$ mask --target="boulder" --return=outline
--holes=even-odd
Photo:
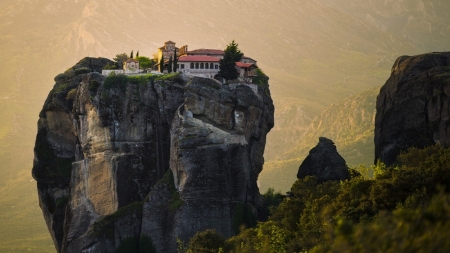
[[[333,141],[324,137],[320,137],[317,146],[310,150],[309,155],[305,159],[300,166],[297,174],[297,178],[302,179],[308,176],[313,176],[317,177],[318,183],[320,183],[332,180],[345,180],[350,179],[350,173],[345,161],[339,153],[338,153]]]

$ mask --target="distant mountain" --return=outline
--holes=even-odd
[[[149,56],[167,40],[176,41],[178,46],[187,44],[189,49],[204,48],[223,48],[234,39],[245,54],[257,60],[259,65],[270,78],[271,90],[275,105],[275,127],[269,135],[265,155],[267,162],[282,158],[298,142],[313,118],[330,105],[371,88],[381,86],[389,76],[392,64],[399,55],[448,50],[446,41],[450,41],[450,2],[437,0],[427,1],[413,0],[365,1],[335,0],[277,1],[215,1],[197,0],[187,1],[167,0],[163,2],[154,0],[144,1],[69,0],[65,1],[45,0],[29,0],[25,1],[5,0],[0,2],[0,78],[2,85],[0,92],[0,144],[3,148],[0,152],[0,183],[4,185],[15,178],[25,179],[27,174],[16,174],[31,168],[37,117],[48,92],[52,87],[52,80],[55,75],[64,71],[85,56],[101,56],[111,58],[119,53],[139,50],[141,55]],[[22,199],[38,208],[37,198],[29,194]],[[6,216],[2,219],[12,226],[27,226],[14,223]],[[0,247],[5,237],[0,231]],[[38,212],[35,219],[42,219]],[[29,238],[28,234],[21,239]],[[5,199],[0,204],[4,206]]]
[[[336,104],[332,105],[326,109],[319,115],[315,117],[303,136],[298,137],[297,142],[291,146],[289,151],[281,155],[278,160],[269,161],[265,163],[264,169],[259,176],[260,190],[265,191],[269,186],[284,191],[288,191],[290,187],[296,179],[297,172],[300,165],[309,152],[319,141],[319,137],[327,137],[335,142],[337,149],[350,167],[360,165],[369,165],[373,164],[374,158],[374,143],[375,111],[376,98],[380,89],[376,87],[357,95],[352,96]]]

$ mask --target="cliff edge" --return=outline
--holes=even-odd
[[[391,76],[381,89],[377,98],[375,126],[375,163],[379,160],[389,165],[395,162],[397,155],[411,147],[423,148],[438,143],[444,147],[450,147],[450,113],[449,109],[450,93],[450,51],[440,53],[433,53],[415,56],[403,56],[398,58],[393,66]]]
[[[274,107],[267,84],[252,84],[222,85],[212,79],[191,77],[179,74],[161,75],[110,76],[106,77],[99,74],[104,66],[113,62],[102,58],[85,58],[64,73],[55,77],[55,84],[43,106],[38,123],[33,170],[33,175],[36,180],[40,204],[48,227],[58,252],[97,252],[132,251],[176,252],[176,238],[186,241],[198,231],[211,228],[228,237],[234,235],[242,224],[249,224],[247,213],[242,213],[242,209],[251,211],[251,216],[255,218],[262,203],[256,181],[264,162],[263,155],[267,134],[274,125]]]

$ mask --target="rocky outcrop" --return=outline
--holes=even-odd
[[[316,147],[310,150],[309,154],[302,163],[298,169],[297,178],[303,179],[307,176],[316,176],[319,183],[336,180],[343,180],[350,179],[350,174],[347,166],[345,161],[339,153],[338,153],[333,141],[324,137],[319,137],[319,142]]]
[[[41,208],[58,252],[111,252],[130,249],[149,250],[153,248],[158,252],[176,252],[176,238],[186,241],[198,231],[211,228],[228,237],[234,235],[242,214],[235,211],[238,206],[246,205],[256,217],[261,200],[256,181],[264,162],[263,156],[267,133],[273,126],[274,108],[267,85],[259,85],[256,92],[246,85],[226,87],[211,79],[195,78],[182,75],[156,76],[146,75],[129,77],[120,75],[105,77],[96,72],[111,61],[104,59],[85,58],[72,68],[55,78],[56,83],[49,95],[40,114],[35,149],[33,175],[37,182]]]
[[[377,99],[377,110],[375,124],[375,163],[379,160],[389,165],[393,164],[396,160],[397,155],[411,147],[421,148],[438,143],[445,147],[450,147],[450,113],[449,109],[450,93],[450,52],[443,53],[433,53],[409,57],[405,56],[399,57],[393,66],[391,76],[381,89]]]

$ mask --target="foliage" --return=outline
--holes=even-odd
[[[116,57],[113,58],[113,60],[117,62],[118,68],[119,69],[121,69],[123,66],[123,62],[127,60],[128,59],[128,55],[125,53],[120,53],[122,54],[117,54]]]
[[[73,88],[75,89],[72,89],[67,93],[66,100],[74,100],[76,96],[77,90],[77,88]]]
[[[162,56],[159,63],[160,71],[162,74],[164,71],[164,56]]]
[[[269,77],[265,75],[263,71],[259,68],[257,68],[255,69],[256,73],[256,76],[252,77],[252,83],[259,84],[257,85],[263,86],[267,86],[268,84]]]
[[[450,242],[448,239],[448,231],[450,231],[450,195],[441,193],[432,198],[431,203],[424,208],[419,207],[410,209],[398,208],[392,214],[388,213],[382,213],[369,223],[361,223],[356,225],[345,220],[339,220],[335,229],[329,237],[327,237],[325,243],[314,248],[311,252],[317,253],[326,252],[450,252]]]
[[[91,71],[90,69],[86,67],[82,67],[82,68],[75,69],[74,72],[75,70],[75,75],[85,74],[86,73],[90,73]]]
[[[118,66],[122,64],[120,64],[116,62],[117,63],[111,63],[111,64],[109,63],[102,68],[105,70],[115,70],[120,69],[120,66]]]
[[[263,194],[264,202],[268,210],[278,207],[281,203],[285,197],[281,192],[274,192],[276,191],[272,188],[270,188]]]
[[[227,80],[231,80],[236,79],[240,76],[236,68],[236,62],[240,61],[243,55],[243,54],[238,48],[238,44],[233,40],[227,47],[224,51],[224,55],[223,59],[220,59],[219,63],[220,69],[218,75],[226,79]]]
[[[154,64],[155,64],[153,60],[147,57],[143,56],[136,56],[136,58],[139,62],[139,66],[143,69],[152,68]]]
[[[189,240],[188,249],[187,253],[188,252],[197,253],[214,253],[219,252],[220,249],[224,247],[225,240],[223,236],[216,232],[216,230],[211,229],[207,229],[207,230],[199,232]]]
[[[256,228],[251,228],[243,231],[238,235],[227,240],[224,247],[225,252],[303,252],[308,251],[319,252],[425,252],[420,249],[441,252],[447,252],[450,246],[446,239],[450,228],[450,197],[449,193],[450,185],[450,149],[445,149],[437,145],[422,150],[414,148],[400,155],[396,165],[388,167],[380,163],[371,169],[378,171],[375,178],[369,179],[355,173],[351,179],[343,182],[326,182],[318,185],[316,177],[308,177],[296,181],[288,194],[276,208],[272,208],[271,216],[267,222],[259,222]],[[272,189],[266,195],[273,196]]]
[[[176,47],[174,50],[173,66],[173,72],[177,72],[178,56],[177,58]]]
[[[95,80],[90,80],[89,84],[88,89],[90,92],[95,92],[93,93],[97,92],[98,88],[101,84],[101,83]]]
[[[103,87],[108,90],[111,89],[119,89],[124,91],[128,82],[128,79],[126,75],[119,74],[117,75],[110,75],[105,79]]]
[[[139,58],[139,51],[137,51],[136,56],[136,58]]]
[[[168,73],[172,73],[173,67],[172,63],[173,65],[173,59],[172,55],[169,59],[168,64]]]
[[[69,85],[68,83],[64,83],[60,84],[57,83],[53,89],[53,92],[58,93],[64,92],[67,88]]]

